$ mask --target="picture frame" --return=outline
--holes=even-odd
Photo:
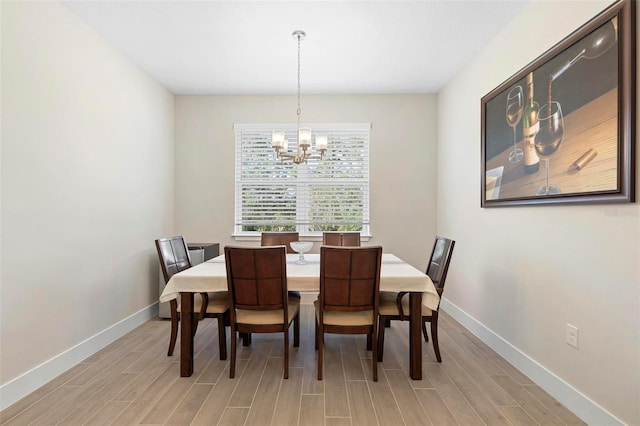
[[[635,1],[619,0],[565,38],[490,92],[481,99],[481,207],[560,204],[620,203],[635,203],[636,39],[636,22]]]

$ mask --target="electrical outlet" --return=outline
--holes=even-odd
[[[566,343],[571,346],[577,349],[578,347],[578,339],[579,333],[578,335],[579,330],[577,327],[567,323],[566,326],[567,326],[566,331]]]

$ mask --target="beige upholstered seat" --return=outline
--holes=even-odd
[[[315,303],[316,325],[316,347],[318,351],[318,380],[322,380],[323,368],[324,333],[349,334],[366,334],[372,343],[373,353],[372,365],[374,382],[378,380],[377,369],[377,356],[376,333],[378,310],[378,300],[382,252],[382,247],[350,247],[322,246],[320,250],[320,290],[318,299]]]
[[[236,319],[238,323],[259,325],[276,324],[281,324],[284,317],[284,313],[282,309],[265,311],[251,310],[236,309]],[[300,305],[300,299],[289,296],[288,301],[288,322],[290,323],[298,313]]]
[[[410,314],[409,299],[409,294],[405,292],[398,293],[390,292],[381,292],[380,297],[379,316],[378,339],[378,360],[383,361],[384,345],[384,330],[391,320],[407,320]],[[431,279],[439,295],[442,296],[446,278],[453,251],[455,245],[455,241],[440,237],[436,237],[432,251],[428,268],[426,272]],[[439,349],[437,329],[438,321],[438,310],[432,310],[423,305],[421,306],[422,330],[425,341],[429,340],[425,323],[431,322],[431,334],[435,354],[438,362],[442,362]]]
[[[230,304],[231,343],[230,378],[235,376],[237,333],[246,333],[247,341],[251,333],[283,333],[284,341],[284,378],[288,379],[289,363],[289,326],[294,323],[294,347],[298,347],[300,326],[299,309],[300,299],[287,295],[286,251],[283,246],[252,248],[228,246],[224,248]]]
[[[218,318],[219,353],[221,360],[226,360],[227,356],[226,349],[226,325],[228,321],[228,315],[229,305],[227,292],[213,292],[209,293],[195,293],[193,310],[194,316],[194,335],[197,329],[198,319],[207,318]],[[192,267],[188,252],[188,248],[182,236],[170,237],[172,238],[156,239],[155,243],[166,284],[174,274]],[[168,352],[168,356],[172,356],[175,346],[181,311],[181,307],[177,300],[170,300],[171,321],[171,334]]]
[[[323,245],[340,246],[352,246],[357,247],[361,245],[360,236],[360,232],[323,232]]]

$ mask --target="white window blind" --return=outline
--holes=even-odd
[[[329,145],[323,159],[309,159],[305,165],[279,161],[271,145],[272,130],[284,130],[289,143],[289,151],[297,150],[296,124],[234,124],[235,140],[235,236],[256,235],[263,231],[297,231],[302,235],[319,235],[324,231],[359,231],[364,235],[369,235],[369,145],[370,123],[344,124],[303,124],[313,129],[313,133],[327,133]],[[311,149],[315,155],[315,142]]]

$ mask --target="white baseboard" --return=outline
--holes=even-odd
[[[64,372],[131,331],[142,324],[158,315],[158,302],[148,306],[102,331],[14,379],[0,386],[0,411],[8,407],[53,379]]]
[[[456,320],[477,337],[543,389],[589,425],[625,425],[622,421],[543,366],[481,323],[445,298],[442,298],[440,308]]]

